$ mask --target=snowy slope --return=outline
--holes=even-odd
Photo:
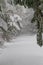
[[[0,47],[0,65],[43,65],[43,47],[39,47],[36,43],[36,35],[32,36],[30,36],[24,35],[26,36],[21,36],[17,37],[14,41],[13,39],[13,42],[9,43],[5,43],[5,47],[7,48],[1,49]]]

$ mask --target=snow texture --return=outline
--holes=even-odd
[[[5,48],[1,49],[0,47],[0,65],[43,65],[43,47],[39,47],[37,44],[36,39],[36,35],[32,36],[24,35],[26,36],[20,36],[15,39],[16,40],[11,40],[14,42],[9,43],[5,43],[4,47],[5,45]]]
[[[10,15],[10,20],[11,18],[12,22],[10,22],[11,27],[13,23],[13,27],[14,26],[19,30],[21,30],[18,24],[16,23],[19,22],[20,22],[21,29],[22,28],[23,28],[22,22],[21,24],[22,20],[22,18],[18,15],[16,14],[12,15],[14,16]]]

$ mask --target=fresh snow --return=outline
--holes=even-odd
[[[21,28],[23,28],[23,26],[21,22],[22,22],[22,18],[18,15],[16,14],[12,15],[14,16],[10,15],[10,19],[13,21],[8,23],[12,26],[12,23],[14,27],[15,26],[19,31],[20,29],[20,28],[18,24],[17,23],[18,20],[20,23]]]
[[[4,47],[6,48],[1,47],[3,48],[0,48],[0,65],[43,65],[43,47],[38,46],[37,43],[36,39],[36,35],[29,36],[27,35],[22,35],[20,36],[16,38],[15,37],[15,41],[14,39],[10,42],[12,43],[6,43],[5,41]]]

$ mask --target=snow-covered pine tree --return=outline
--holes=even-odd
[[[37,23],[37,44],[39,44],[41,46],[43,45],[43,43],[42,43],[42,24],[43,24],[43,12],[42,11],[41,8],[43,9],[43,6],[41,6],[43,4],[43,0],[14,0],[14,4],[18,5],[17,4],[24,5],[25,8],[26,6],[30,8],[32,7],[34,9],[35,13],[34,13],[34,16],[32,20],[32,22],[36,22]],[[41,6],[41,7],[40,7]]]
[[[14,14],[13,10],[10,10],[10,9],[6,10],[7,9],[7,6],[6,5],[8,5],[8,4],[13,7],[13,5],[8,3],[8,0],[0,0],[0,33],[2,31],[2,35],[1,36],[2,36],[3,40],[10,41],[10,40],[13,36],[17,35],[20,30],[22,28],[19,21],[18,21],[21,20],[21,17],[18,15],[17,14]],[[5,4],[4,4],[5,3]],[[5,6],[6,6],[6,7]],[[16,19],[17,18],[17,19]],[[19,20],[18,20],[19,19]],[[21,27],[21,28],[20,27]]]

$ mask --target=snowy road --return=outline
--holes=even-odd
[[[15,42],[13,39],[13,42],[5,45],[7,47],[3,49],[0,49],[0,65],[43,65],[43,47],[39,47],[36,43],[37,43],[36,40],[36,35],[32,36],[27,36],[29,35],[25,36],[27,35],[23,36],[20,36],[15,39]]]

